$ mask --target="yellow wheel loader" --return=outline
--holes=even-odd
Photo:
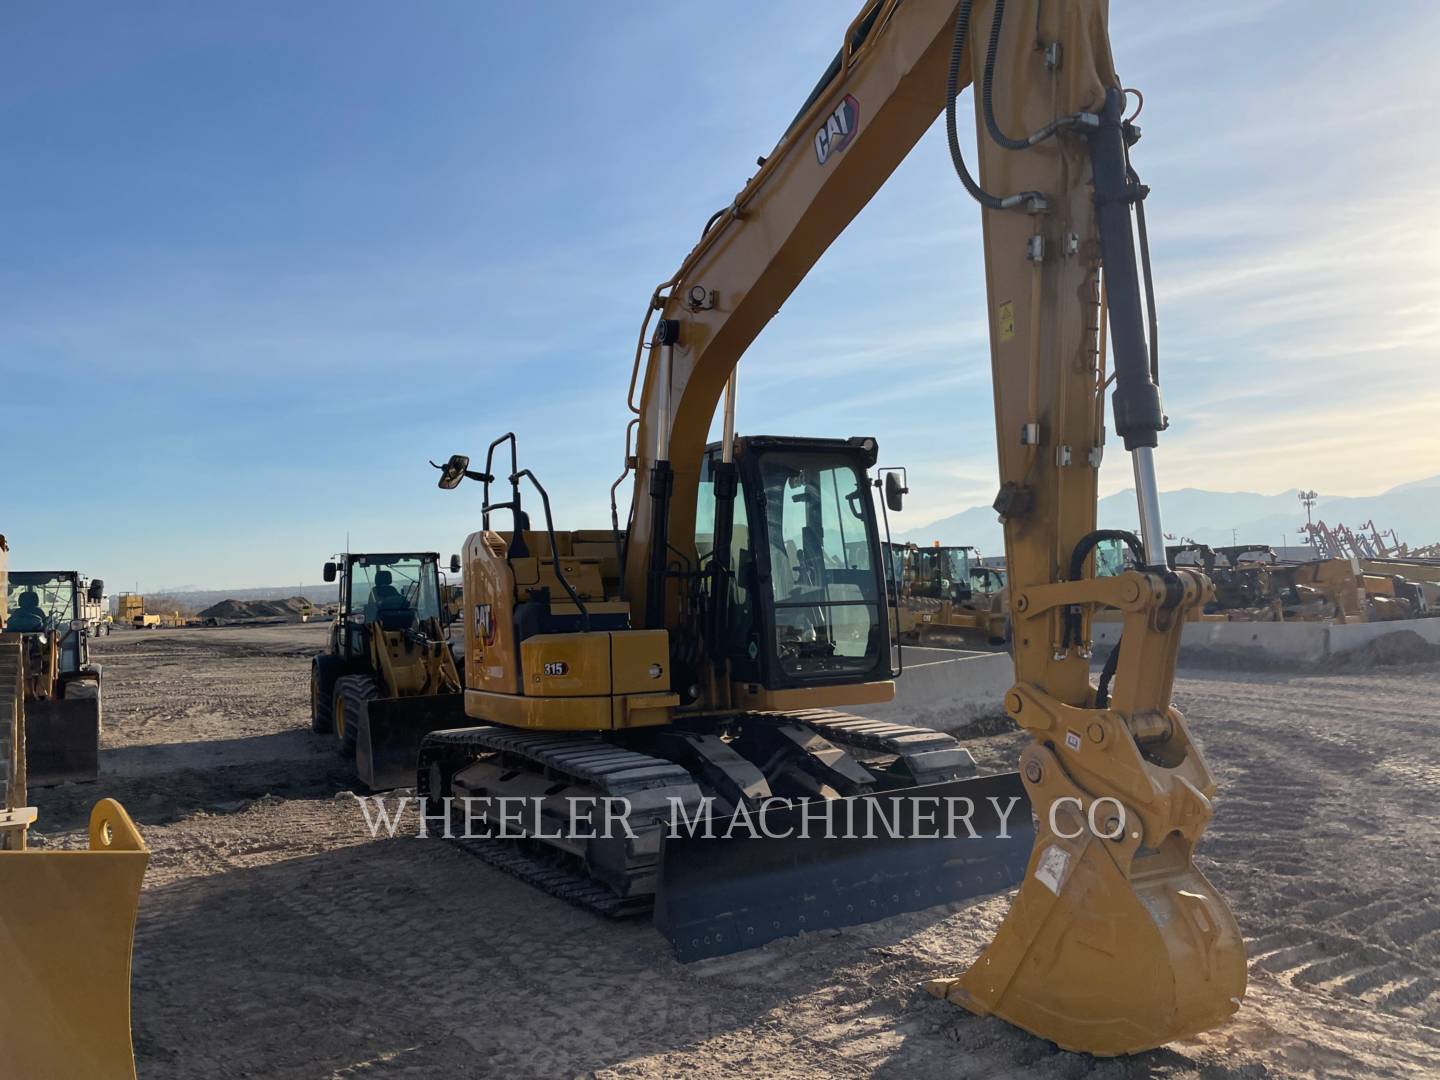
[[[538,480],[518,463],[513,435],[496,441],[482,471],[458,454],[442,467],[441,486],[484,484],[481,525],[465,545],[465,709],[476,727],[436,733],[424,740],[417,769],[417,790],[438,815],[450,800],[521,797],[524,840],[492,844],[499,863],[566,897],[607,911],[653,908],[682,958],[734,951],[791,932],[865,920],[1021,883],[1009,915],[970,971],[928,988],[973,1012],[997,1015],[1068,1048],[1100,1054],[1137,1052],[1224,1022],[1240,1006],[1247,973],[1239,928],[1225,902],[1193,864],[1193,849],[1210,820],[1216,784],[1171,697],[1181,627],[1211,589],[1204,574],[1166,564],[1156,470],[1157,435],[1168,425],[1158,389],[1159,368],[1144,218],[1145,189],[1130,161],[1139,134],[1130,97],[1113,68],[1104,0],[868,0],[841,37],[836,57],[773,149],[648,302],[634,359],[624,474],[634,476],[628,528],[613,505],[610,532],[557,532]],[[1032,737],[1018,776],[975,777],[968,755],[948,735],[856,719],[843,708],[892,695],[886,582],[866,477],[875,442],[735,435],[736,368],[742,354],[830,244],[943,113],[952,163],[965,191],[981,204],[1001,486],[994,505],[1005,527],[1015,686],[1004,696],[1005,711]],[[1113,387],[1113,425],[1133,463],[1140,527],[1136,568],[1112,577],[1095,577],[1097,467],[1105,438],[1105,394]],[[940,799],[947,807],[1009,804],[1023,788],[1034,816],[976,821],[976,838],[924,828]],[[632,830],[565,828],[559,816],[586,800],[625,800]],[[1096,681],[1090,671],[1090,614],[1107,604],[1122,612],[1123,637]],[[964,161],[955,98],[973,80],[978,135],[978,178]],[[815,352],[807,394],[821,400],[844,380]],[[812,823],[808,813],[843,821],[849,812],[896,827],[857,833]],[[509,443],[509,470],[492,500],[494,449]],[[538,494],[545,530],[530,529],[521,499]],[[760,829],[706,832],[745,813]],[[708,443],[723,393],[719,443]]]
[[[0,1077],[134,1080],[135,1070],[130,1028],[130,980],[134,925],[148,853],[138,832],[120,804],[105,798],[94,806],[89,824],[89,850],[39,850],[27,846],[27,830],[37,819],[36,809],[27,805],[26,665],[30,645],[20,636],[0,637],[0,1018]],[[6,543],[0,535],[0,599],[6,596]]]
[[[102,718],[101,669],[89,660],[90,621],[85,617],[85,602],[98,603],[103,594],[103,582],[96,578],[85,585],[76,571],[10,571],[8,589],[8,614],[3,624],[5,636],[17,637],[26,653],[27,765],[29,787],[39,788],[75,781],[94,781],[97,777]]]
[[[1009,639],[1008,610],[1003,571],[971,562],[972,547],[936,544],[926,548],[913,544],[895,545],[892,554],[897,572],[899,620],[900,631],[905,640],[920,643],[933,636],[962,635],[977,637],[992,645],[1002,645]]]
[[[436,553],[346,553],[324,564],[325,582],[339,581],[339,602],[331,628],[327,652],[312,660],[311,717],[314,732],[333,735],[338,752],[355,760],[358,779],[373,791],[411,785],[421,738],[432,731],[464,724],[459,671],[449,644],[446,613],[441,604],[442,589]]]

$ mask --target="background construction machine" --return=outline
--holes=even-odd
[[[1154,451],[1164,427],[1140,184],[1128,155],[1139,136],[1110,56],[1105,2],[870,0],[846,29],[837,55],[783,137],[648,303],[632,374],[626,457],[635,474],[628,530],[556,533],[545,492],[510,444],[506,497],[492,502],[493,460],[474,472],[459,454],[442,469],[442,488],[475,478],[485,485],[481,527],[465,544],[467,714],[482,725],[425,739],[416,786],[434,802],[445,796],[630,797],[633,819],[652,814],[641,838],[627,845],[542,838],[543,811],[527,827],[588,877],[569,881],[561,867],[524,872],[566,894],[618,909],[656,889],[656,919],[684,957],[731,951],[795,929],[835,925],[1005,885],[1018,862],[994,832],[971,848],[934,841],[661,838],[665,802],[686,807],[713,792],[712,813],[778,798],[774,823],[793,824],[798,799],[865,808],[884,802],[912,831],[922,799],[1018,793],[1014,776],[972,779],[964,750],[939,733],[865,722],[827,710],[890,696],[888,615],[867,469],[875,460],[874,442],[735,436],[735,372],[741,353],[943,110],[956,174],[982,207],[1001,484],[995,506],[1005,525],[1016,677],[1004,708],[1033,737],[1020,772],[1035,813],[1035,844],[1012,910],[983,956],[963,977],[932,980],[930,990],[979,1014],[996,1014],[1071,1049],[1108,1054],[1144,1049],[1218,1024],[1238,1008],[1246,980],[1243,941],[1227,905],[1191,861],[1217,787],[1170,696],[1183,620],[1210,592],[1202,573],[1166,566]],[[1140,523],[1138,567],[1108,579],[1091,576],[1106,389],[1114,387],[1114,425],[1133,461]],[[1105,603],[1122,610],[1123,636],[1096,683],[1091,682],[1089,614]],[[970,173],[960,149],[954,98],[975,74],[980,179]],[[527,528],[521,490],[538,490],[546,531]],[[706,446],[722,392],[726,401],[721,442]],[[813,360],[817,393],[827,387],[824,355]],[[511,532],[491,530],[493,513],[509,512]],[[1115,371],[1106,373],[1106,317]]]
[[[311,663],[311,719],[314,732],[334,734],[340,754],[354,757],[359,780],[374,791],[411,784],[421,739],[428,732],[464,724],[460,675],[449,643],[436,553],[339,554],[323,568],[325,582],[339,581],[339,602],[326,651]]]
[[[971,562],[973,547],[936,544],[926,548],[914,544],[894,545],[892,557],[896,576],[899,632],[904,640],[921,642],[931,635],[977,636],[992,645],[1003,645],[1009,637],[1008,603],[1003,570]]]
[[[103,581],[94,578],[85,587],[76,571],[10,571],[7,591],[9,610],[4,625],[6,634],[17,636],[26,654],[27,766],[30,787],[46,787],[72,781],[93,781],[97,778],[102,715],[100,666],[90,663],[89,642],[92,625],[86,615],[86,602],[97,602],[103,594]]]
[[[135,1070],[130,1029],[130,973],[134,926],[148,854],[136,828],[117,802],[102,799],[91,811],[88,850],[37,850],[27,847],[27,833],[38,814],[27,802],[27,662],[31,646],[24,635],[0,633],[0,1018],[0,1073],[8,1077],[83,1077],[98,1080],[134,1080]],[[0,535],[0,621],[8,622],[7,543]]]

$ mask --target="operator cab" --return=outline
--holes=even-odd
[[[405,630],[415,628],[432,618],[443,622],[440,593],[438,553],[344,554],[325,565],[326,581],[339,580],[339,610],[336,627],[338,653],[353,658],[363,657],[367,652],[366,628],[377,624],[388,630]]]
[[[86,622],[83,606],[86,599],[98,604],[104,584],[97,579],[89,583],[88,589],[83,589],[80,574],[74,571],[11,571],[8,576],[7,596],[9,615],[4,625],[5,632],[29,635],[56,635],[58,639],[59,671],[76,672],[88,661]]]
[[[944,546],[936,545],[928,548],[918,547],[909,552],[912,559],[910,596],[960,603],[970,600],[972,596],[972,569],[969,558],[971,548],[964,546]]]
[[[868,471],[875,463],[874,439],[833,440],[780,437],[744,437],[735,441],[734,460],[739,483],[728,536],[716,536],[718,500],[715,481],[722,455],[718,444],[706,449],[697,500],[695,542],[702,578],[717,557],[717,543],[724,545],[721,562],[730,567],[718,604],[717,652],[731,663],[733,680],[773,690],[817,684],[874,682],[891,678],[889,624],[881,548]]]

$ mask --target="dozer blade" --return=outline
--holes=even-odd
[[[1020,880],[1035,835],[1030,807],[1017,772],[831,800],[828,809],[815,799],[807,806],[776,805],[753,816],[753,831],[742,818],[725,816],[712,819],[711,837],[703,829],[673,828],[663,841],[654,924],[672,942],[677,958],[684,962],[736,952],[800,932],[847,926],[1004,890]],[[948,814],[962,815],[968,805],[975,838]],[[827,819],[835,835],[826,835]]]
[[[1106,1057],[1148,1050],[1217,1026],[1238,1009],[1247,985],[1243,938],[1227,905],[1191,861],[1189,845],[1174,835],[1153,851],[1141,848],[1138,833],[1122,833],[1112,841],[1087,830],[1080,815],[1059,814],[1060,831],[1050,829],[1048,812],[1042,812],[1035,848],[1011,910],[990,945],[964,976],[927,982],[927,990],[981,1016],[993,1014],[1067,1049]],[[1043,778],[1029,789],[1036,807],[1051,807],[1057,798],[1080,800],[1050,751],[1034,745],[1022,756],[1022,768]]]
[[[90,851],[0,851],[0,1035],[0,1076],[85,1078],[89,1080],[133,1080],[135,1073],[130,1027],[131,950],[141,884],[149,856],[143,841],[123,807],[106,798],[91,810]]]
[[[425,735],[433,731],[467,726],[474,723],[465,714],[462,694],[447,694],[374,699],[367,702],[358,719],[356,733],[356,767],[360,781],[375,792],[414,785],[420,744]]]
[[[68,782],[88,782],[96,780],[98,772],[101,715],[99,698],[84,698],[32,700],[25,703],[26,754],[28,783],[31,788],[51,787]]]

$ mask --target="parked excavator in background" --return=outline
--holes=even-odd
[[[1146,1049],[1219,1024],[1239,1007],[1247,979],[1242,938],[1228,907],[1191,860],[1217,787],[1170,696],[1183,621],[1211,592],[1201,572],[1166,566],[1153,452],[1165,426],[1142,199],[1129,151],[1140,135],[1111,59],[1104,0],[869,0],[846,30],[837,55],[779,142],[648,303],[632,373],[624,479],[635,476],[627,528],[557,533],[544,487],[520,461],[513,433],[494,440],[482,470],[458,454],[442,467],[441,487],[482,483],[481,528],[465,541],[466,711],[477,726],[425,738],[416,787],[438,814],[446,797],[534,796],[542,807],[524,828],[555,860],[537,866],[533,847],[493,845],[513,871],[603,911],[648,907],[683,958],[733,951],[785,933],[853,922],[1006,886],[1019,864],[991,819],[978,840],[915,839],[923,800],[1029,796],[1036,838],[1012,910],[968,973],[927,983],[931,991],[980,1014],[995,1014],[1070,1049],[1108,1055]],[[1015,776],[975,777],[963,748],[936,732],[865,721],[829,710],[892,696],[887,593],[867,471],[877,459],[874,439],[803,439],[735,434],[736,368],[742,354],[818,259],[943,112],[956,174],[982,208],[992,365],[1016,678],[1004,709],[1032,738]],[[1113,386],[1114,423],[1134,466],[1141,534],[1096,530],[1096,484],[1104,437],[1104,393]],[[885,809],[900,820],[899,839],[775,835],[812,805]],[[619,844],[550,829],[568,798],[626,797],[638,834]],[[711,796],[709,822],[744,806],[781,830],[726,838],[664,832],[665,816]],[[1122,610],[1123,635],[1095,684],[1090,674],[1090,613],[1106,603]],[[955,97],[974,77],[980,178],[960,153]],[[1117,535],[1136,553],[1136,568],[1112,577],[1093,577],[1095,544]],[[544,531],[528,527],[521,490],[539,495]],[[708,439],[723,394],[722,438]],[[508,473],[495,474],[498,447],[508,448]]]
[[[74,571],[10,571],[7,592],[9,611],[3,625],[6,633],[18,636],[26,653],[27,775],[30,788],[44,788],[68,782],[94,781],[98,776],[102,713],[102,683],[100,666],[90,662],[89,645],[92,624],[86,613],[86,602],[97,603],[103,595],[104,582],[95,578],[82,587],[82,576]]]
[[[82,1078],[89,1080],[135,1080],[130,1024],[130,976],[134,926],[148,853],[141,837],[123,808],[111,799],[100,799],[91,812],[88,850],[32,849],[26,839],[38,815],[28,803],[27,746],[28,662],[37,630],[23,633],[0,632],[0,1019],[0,1076]],[[7,575],[8,545],[0,535],[0,627],[16,612],[8,606],[16,575]]]
[[[441,605],[442,586],[435,552],[339,554],[323,566],[324,581],[339,582],[339,599],[326,652],[311,661],[311,730],[334,736],[338,753],[355,760],[358,779],[372,791],[410,785],[422,737],[430,732],[467,723],[462,704],[460,674],[448,643],[448,613]]]

